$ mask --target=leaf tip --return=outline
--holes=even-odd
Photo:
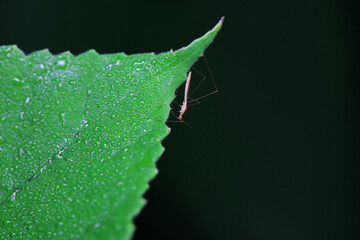
[[[224,22],[225,18],[225,16],[222,16],[220,20],[216,26],[214,27],[215,29],[220,28],[221,28]]]

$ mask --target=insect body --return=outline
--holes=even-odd
[[[184,98],[183,103],[182,103],[179,115],[177,118],[182,121],[183,116],[187,110],[188,98],[188,94],[190,85],[191,75],[192,72],[190,71],[188,74],[185,87]]]

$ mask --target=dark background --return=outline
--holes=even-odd
[[[161,52],[182,47],[212,28],[222,16],[226,17],[223,28],[206,54],[220,92],[204,99],[202,103],[189,109],[184,118],[188,125],[171,122],[172,132],[163,142],[167,150],[158,162],[159,174],[151,183],[151,188],[145,195],[149,202],[135,221],[137,228],[134,239],[210,239],[359,239],[359,186],[357,182],[359,171],[359,35],[356,23],[358,5],[343,1],[290,1],[286,0],[216,1],[109,1],[6,1],[0,0],[0,45],[17,44],[26,54],[46,47],[54,54],[69,50],[75,55],[94,48],[100,53],[125,52],[129,54],[144,52]],[[194,67],[208,74],[200,60]],[[211,92],[211,85],[203,84],[200,91]]]

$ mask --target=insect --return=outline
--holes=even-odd
[[[192,72],[190,71],[188,74],[185,87],[184,95],[184,99],[182,104],[181,107],[179,115],[177,118],[181,121],[184,121],[182,120],[183,116],[187,110],[188,99],[188,95],[190,84],[191,76]]]
[[[200,86],[206,79],[205,75],[203,75],[200,71],[193,67],[192,68],[196,73],[203,77],[203,78],[191,92],[190,91],[190,85],[192,74],[192,70],[188,73],[185,85],[182,105],[178,104],[175,100],[174,103],[178,105],[180,108],[179,115],[177,116],[173,113],[172,113],[177,119],[177,121],[171,121],[171,120],[167,122],[177,122],[186,123],[183,119],[183,117],[189,106],[199,104],[200,102],[199,100],[207,97],[218,92],[218,90],[212,74],[209,66],[205,57],[205,55],[203,55],[204,61],[208,70],[213,84],[214,89],[215,90],[202,96],[193,100],[190,96],[196,91],[197,91]]]

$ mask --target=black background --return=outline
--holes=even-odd
[[[359,171],[359,36],[356,23],[357,6],[348,2],[322,1],[253,0],[249,1],[109,1],[1,1],[0,5],[0,45],[16,44],[26,53],[47,48],[54,54],[69,50],[75,55],[94,48],[100,53],[124,52],[128,54],[146,52],[162,52],[183,47],[212,28],[222,16],[226,17],[223,28],[206,54],[220,92],[204,99],[202,103],[189,109],[184,118],[188,124],[169,123],[173,132],[163,141],[166,151],[158,162],[159,174],[151,183],[151,188],[145,195],[149,202],[135,221],[137,228],[134,239],[348,239],[359,239],[359,186],[357,182]],[[208,74],[200,60],[194,67]],[[203,84],[200,91],[211,92],[211,85]]]

